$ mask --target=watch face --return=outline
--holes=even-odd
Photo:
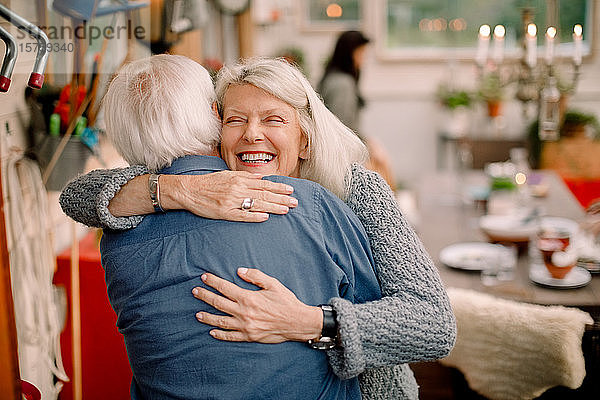
[[[240,13],[246,10],[249,6],[250,0],[217,0],[216,2],[218,6],[222,12],[235,15]]]

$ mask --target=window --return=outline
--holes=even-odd
[[[477,42],[479,26],[486,24],[493,29],[495,25],[503,25],[507,31],[505,43],[507,55],[516,55],[522,40],[522,13],[525,8],[529,8],[533,15],[533,21],[538,27],[538,46],[543,46],[546,27],[552,25],[557,27],[558,34],[557,41],[562,43],[557,54],[567,55],[572,48],[572,34],[574,24],[581,24],[584,28],[584,41],[589,45],[592,32],[592,0],[517,0],[495,1],[469,0],[381,0],[383,13],[379,17],[380,50],[384,56],[448,56],[451,51],[460,56],[472,56]]]
[[[334,31],[338,30],[359,29],[361,24],[362,11],[360,6],[366,1],[356,0],[304,0],[302,3],[303,10],[302,11],[305,23],[305,27],[311,30],[330,30]]]

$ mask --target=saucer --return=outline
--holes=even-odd
[[[600,271],[600,260],[588,258],[580,257],[577,262],[577,266],[584,268],[590,272],[593,273],[599,273]]]
[[[530,279],[537,284],[548,287],[564,289],[579,288],[587,285],[592,280],[590,272],[583,268],[576,266],[562,279],[556,279],[552,277],[544,265],[540,264],[533,264],[530,266],[529,277]]]

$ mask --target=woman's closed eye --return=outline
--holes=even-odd
[[[279,126],[287,124],[287,120],[280,116],[274,115],[273,116],[269,116],[263,119],[263,123],[264,123],[270,126]]]
[[[229,117],[227,118],[226,118],[224,123],[228,126],[239,126],[245,123],[246,123],[246,119],[241,117]]]

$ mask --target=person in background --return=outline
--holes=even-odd
[[[294,109],[301,123],[293,129],[308,136],[313,146],[299,171],[300,177],[319,183],[339,196],[358,216],[368,236],[383,296],[381,300],[354,304],[342,298],[331,298],[329,303],[335,313],[336,345],[327,351],[329,363],[336,375],[344,379],[359,376],[362,399],[418,399],[418,385],[407,363],[444,358],[453,347],[456,335],[456,325],[449,301],[436,268],[413,229],[398,208],[392,192],[380,175],[365,168],[345,155],[357,145],[364,150],[364,144],[326,108],[308,81],[295,67],[280,59],[249,59],[238,64],[224,67],[217,78],[217,106],[222,123],[221,155],[231,169],[258,172],[269,176],[281,161],[275,152],[248,157],[243,151],[252,145],[273,146],[277,139],[266,134],[280,125],[289,126],[288,118],[274,118],[270,106],[259,99],[278,99]],[[61,205],[66,214],[85,224],[115,229],[125,229],[135,226],[154,210],[148,195],[148,171],[139,165],[121,170],[97,170],[73,180],[61,193]],[[292,329],[289,320],[306,306],[295,303],[293,308],[288,306],[289,291],[272,290],[274,279],[255,269],[251,269],[252,279],[242,278],[262,289],[251,291],[235,289],[235,284],[210,274],[208,284],[224,295],[218,297],[224,302],[234,301],[240,308],[234,312],[223,309],[228,318],[201,313],[200,322],[214,326],[213,336],[226,341],[263,341],[274,336],[283,341],[298,341],[304,328],[300,324]],[[222,177],[239,172],[212,173],[200,176],[178,175],[162,175],[160,180],[163,209],[185,209],[202,216],[223,215],[217,218],[241,220],[238,214],[228,212],[232,204],[248,216],[247,221],[261,221],[250,217],[268,212],[260,199],[270,192],[239,188],[214,195],[215,188],[223,186]],[[242,150],[236,151],[230,141],[236,138],[235,132],[249,132],[238,141]],[[247,209],[242,207],[244,197],[255,197],[256,203]],[[255,300],[254,304],[238,302],[240,293]],[[194,295],[201,301],[212,300],[205,291]]]
[[[352,30],[341,33],[338,38],[332,54],[326,66],[325,71],[318,85],[318,91],[321,95],[325,104],[343,123],[354,131],[367,144],[370,156],[366,168],[379,172],[393,189],[395,185],[388,155],[379,142],[372,138],[366,138],[360,131],[360,114],[365,105],[365,100],[360,91],[359,82],[367,45],[370,41],[362,32]]]

